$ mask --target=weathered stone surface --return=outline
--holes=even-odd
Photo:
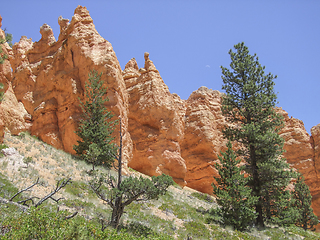
[[[5,60],[3,64],[0,64],[0,83],[4,84],[4,90],[5,92],[8,87],[8,82],[11,81],[12,77],[11,68],[10,62],[7,60]],[[2,56],[6,55],[7,57],[12,56],[12,50],[8,43],[5,43],[1,45],[2,51],[1,56]],[[5,33],[1,28],[0,30],[0,37],[1,39],[5,39]],[[2,25],[2,18],[0,15],[0,28]]]
[[[317,178],[311,179],[310,180],[310,181],[306,183],[309,185],[312,196],[312,206],[316,215],[320,217],[320,174],[319,176],[320,170],[320,124],[317,125],[311,128],[311,135],[312,143],[314,150],[314,155],[313,157],[315,170],[316,172]],[[319,229],[320,231],[320,227],[319,225]]]
[[[217,176],[217,172],[214,166],[214,164],[218,158],[217,156],[224,147],[226,142],[223,138],[221,131],[225,123],[224,119],[221,113],[221,106],[220,102],[221,98],[221,93],[218,91],[214,91],[205,87],[201,87],[190,95],[187,101],[187,108],[185,116],[185,129],[184,138],[181,146],[182,156],[185,159],[188,171],[186,176],[187,186],[198,190],[204,192],[212,194],[212,187],[211,185],[214,181],[214,176]]]
[[[12,76],[11,67],[9,60],[5,60],[3,64],[0,64],[0,81],[5,87],[0,91],[4,91],[3,101],[0,104],[0,142],[2,142],[3,137],[5,128],[13,134],[18,134],[19,132],[28,130],[32,126],[29,122],[29,116],[26,111],[22,103],[18,102],[11,85]],[[8,57],[12,57],[13,53],[11,47],[6,43],[2,45],[2,56],[4,53]],[[5,40],[5,35],[4,31],[0,29],[0,37]],[[0,18],[0,26],[1,22],[2,18]]]
[[[311,137],[307,132],[302,121],[298,119],[292,117],[288,118],[288,113],[281,109],[277,109],[278,112],[283,115],[285,123],[284,128],[280,131],[280,136],[284,138],[285,142],[284,145],[284,149],[287,151],[283,154],[290,166],[294,168],[304,175],[306,184],[309,186],[312,197],[312,206],[316,215],[320,217],[320,188],[319,167],[319,158],[316,157],[317,148],[320,144],[320,137],[319,124],[311,129]]]
[[[213,177],[218,175],[214,165],[221,150],[224,151],[226,142],[222,135],[222,130],[226,123],[221,111],[221,92],[202,87],[192,93],[187,100],[181,100],[178,95],[170,93],[154,64],[149,58],[149,54],[145,53],[145,66],[139,69],[136,59],[131,59],[122,71],[111,44],[100,36],[96,30],[88,11],[85,7],[78,6],[71,21],[59,17],[60,33],[57,42],[51,28],[45,24],[40,28],[41,38],[37,43],[23,36],[11,49],[7,44],[5,48],[9,56],[11,64],[0,66],[0,81],[6,84],[7,97],[9,106],[14,105],[14,110],[4,114],[0,104],[0,141],[4,126],[16,133],[31,126],[30,121],[32,115],[31,133],[38,136],[44,141],[58,148],[73,153],[72,146],[76,143],[77,137],[75,131],[81,113],[78,97],[83,99],[84,87],[91,69],[103,73],[102,77],[108,90],[107,94],[109,101],[106,107],[115,114],[115,118],[121,117],[124,137],[124,164],[149,175],[157,175],[164,173],[171,175],[177,183],[211,194]],[[282,109],[277,109],[285,118],[285,125],[280,134],[285,140],[285,151],[284,156],[291,165],[304,175],[312,193],[315,213],[320,217],[320,184],[318,176],[320,169],[320,125],[313,127],[309,136],[300,120],[292,118]],[[114,134],[118,142],[118,128]],[[12,88],[18,100],[13,98]],[[13,87],[10,89],[10,80]]]
[[[314,158],[313,160],[314,151],[310,137],[306,130],[302,121],[298,119],[288,117],[288,113],[281,109],[277,109],[278,112],[284,116],[285,125],[283,129],[281,130],[280,135],[285,141],[284,147],[285,153],[283,154],[286,159],[291,166],[299,170],[305,177],[307,182],[309,182],[309,179],[316,179],[316,171],[314,167]]]
[[[11,132],[11,134],[17,135],[21,132],[29,130],[32,124],[31,123],[31,117],[27,112],[21,102],[18,102],[12,88],[11,83],[9,83],[7,90],[4,95],[3,101],[0,104],[0,119],[2,119],[3,125],[5,127]]]
[[[320,172],[320,124],[317,125],[311,128],[312,144],[312,145],[314,149],[314,157],[313,157],[315,164],[315,166],[317,174],[319,174]]]
[[[184,123],[183,119],[184,103],[177,95],[170,94],[168,87],[165,85],[157,69],[149,58],[149,54],[145,52],[145,65],[143,69],[138,70],[138,66],[134,58],[127,63],[123,73],[129,96],[129,130],[133,143],[133,157],[129,162],[128,166],[149,175],[170,174],[176,182],[183,186],[185,185],[185,175],[187,170],[184,159],[181,156],[180,142],[183,138],[183,133]],[[181,106],[180,112],[177,106]]]
[[[83,98],[85,83],[91,70],[96,70],[102,74],[102,79],[108,89],[107,95],[109,99],[106,107],[115,114],[115,119],[121,117],[123,123],[124,143],[123,156],[127,159],[131,157],[131,139],[127,129],[127,109],[128,100],[125,85],[122,76],[122,72],[116,56],[111,44],[100,36],[96,30],[88,11],[85,7],[78,6],[71,21],[59,17],[60,34],[57,42],[54,37],[52,30],[46,23],[40,28],[41,38],[37,43],[23,36],[20,41],[13,46],[14,56],[11,60],[14,71],[13,85],[18,100],[22,102],[32,116],[33,122],[31,133],[46,142],[56,147],[73,153],[73,147],[77,139],[75,132],[81,111],[78,98]],[[115,135],[118,140],[118,131],[115,131]]]

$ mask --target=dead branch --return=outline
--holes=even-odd
[[[31,201],[33,205],[34,203],[33,198],[37,198],[40,199],[37,197],[30,197],[30,198],[16,202],[19,204],[21,204],[28,207],[30,206],[26,204],[27,201]]]
[[[66,220],[74,217],[79,213],[77,211],[75,212],[74,213],[70,215],[65,217],[64,219]]]
[[[12,201],[15,197],[21,193],[26,191],[30,189],[34,186],[39,183],[39,176],[37,180],[34,184],[33,184],[30,186],[26,188],[21,190],[9,199],[9,201]]]
[[[23,211],[25,211],[29,208],[28,207],[18,203],[10,201],[7,199],[0,197],[0,203],[9,204],[11,204],[19,208]]]
[[[58,181],[55,189],[49,194],[43,198],[37,203],[33,206],[37,207],[40,206],[43,202],[50,198],[52,199],[52,196],[55,194],[68,184],[71,180],[71,178],[68,178],[70,179]]]
[[[58,198],[60,199],[55,199],[52,197],[49,198],[51,199],[57,203],[61,200],[66,199],[64,197]]]

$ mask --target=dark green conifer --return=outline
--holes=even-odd
[[[100,80],[102,74],[100,74],[96,71],[92,71],[89,75],[88,83],[85,84],[85,99],[83,103],[80,99],[80,105],[83,112],[82,118],[80,121],[78,130],[76,132],[81,139],[77,141],[79,145],[74,145],[74,149],[79,156],[93,166],[93,171],[95,166],[100,165],[110,168],[113,162],[117,152],[117,148],[112,141],[113,139],[112,134],[117,121],[112,121],[111,119],[114,115],[106,109],[105,104],[108,99],[106,96],[106,88],[103,87],[103,81]]]
[[[293,193],[294,199],[295,200],[294,205],[297,211],[298,211],[298,215],[295,222],[296,225],[303,228],[304,230],[310,229],[314,230],[314,226],[318,224],[319,222],[317,217],[313,212],[311,205],[312,195],[311,197],[310,191],[308,186],[304,181],[304,177],[300,174],[297,179],[296,183],[295,184],[295,189]]]
[[[275,203],[286,187],[291,177],[291,171],[285,171],[290,168],[287,163],[281,157],[283,150],[283,144],[284,140],[278,134],[283,124],[282,116],[275,111],[275,106],[277,97],[274,91],[274,79],[277,77],[270,73],[266,74],[264,71],[265,67],[261,66],[256,55],[250,55],[248,48],[242,42],[234,46],[235,52],[231,50],[229,52],[231,59],[230,70],[221,66],[222,72],[223,86],[222,88],[226,94],[223,98],[222,105],[222,111],[227,121],[233,124],[225,128],[223,132],[225,137],[231,141],[236,141],[242,146],[241,151],[238,151],[239,157],[243,157],[248,166],[246,170],[252,180],[248,183],[253,191],[253,195],[259,198],[255,206],[257,214],[256,225],[263,226],[266,219],[270,218],[276,210],[279,214],[279,209],[273,209]]]
[[[247,186],[249,178],[245,178],[244,173],[245,165],[239,166],[241,160],[236,160],[236,155],[232,149],[232,145],[230,141],[226,144],[228,148],[226,152],[221,152],[222,156],[218,156],[221,164],[215,164],[215,168],[218,170],[220,177],[216,178],[217,186],[213,184],[213,192],[217,198],[217,203],[222,207],[215,212],[221,216],[223,224],[232,226],[238,230],[243,230],[252,225],[257,215],[254,208],[258,198],[252,195],[252,189]]]

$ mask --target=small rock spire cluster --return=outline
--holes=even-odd
[[[81,112],[78,98],[83,99],[84,87],[90,71],[95,70],[102,73],[102,79],[108,89],[107,96],[109,100],[106,104],[107,108],[112,111],[116,118],[122,117],[125,168],[129,166],[148,175],[169,174],[181,186],[188,186],[203,192],[212,193],[211,183],[214,182],[213,176],[218,176],[213,164],[218,160],[217,155],[224,149],[226,141],[223,139],[222,130],[227,123],[221,113],[221,92],[202,87],[193,92],[187,100],[183,100],[176,94],[171,94],[151,59],[149,53],[144,54],[145,63],[143,68],[139,68],[136,61],[133,57],[122,70],[111,43],[101,37],[96,30],[88,10],[84,7],[78,5],[71,20],[59,17],[60,33],[57,42],[51,28],[46,23],[40,27],[41,39],[36,43],[24,36],[11,48],[6,45],[3,49],[10,59],[0,69],[0,82],[6,85],[5,100],[0,105],[0,139],[5,127],[14,134],[27,130],[49,144],[74,154],[73,147],[77,140],[77,136],[74,132],[77,128]],[[320,134],[320,124],[311,129],[311,138],[306,131],[302,121],[292,118],[282,109],[277,109],[285,118],[285,127],[280,133],[285,140],[285,156],[290,164],[304,175],[313,196],[313,205],[316,215],[320,216]],[[119,129],[115,129],[115,141],[119,141],[117,134]],[[0,36],[5,36],[1,29]]]

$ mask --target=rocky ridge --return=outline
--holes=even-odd
[[[121,117],[124,136],[124,153],[125,167],[130,167],[146,174],[153,175],[164,173],[171,175],[178,184],[196,189],[208,193],[212,193],[213,176],[217,175],[214,164],[220,151],[225,149],[225,142],[221,131],[226,123],[221,113],[221,92],[202,87],[193,92],[187,100],[183,100],[176,94],[171,94],[154,64],[149,58],[149,54],[145,53],[145,65],[140,69],[135,59],[131,59],[122,71],[111,44],[99,35],[86,8],[79,5],[70,21],[59,16],[60,33],[57,42],[51,29],[46,23],[40,28],[41,38],[37,43],[23,36],[12,48],[6,45],[5,50],[9,56],[10,64],[7,60],[0,70],[0,81],[6,84],[5,98],[11,99],[0,104],[0,131],[5,128],[15,134],[27,130],[41,139],[57,148],[73,153],[73,146],[77,139],[75,132],[81,111],[78,98],[83,99],[84,86],[91,69],[102,73],[102,78],[108,88],[107,96],[109,100],[107,107],[115,114],[115,118]],[[291,117],[284,110],[279,109],[285,120],[285,125],[280,134],[285,140],[285,151],[284,156],[290,164],[304,175],[313,195],[313,206],[316,214],[320,217],[320,190],[319,186],[320,150],[320,124],[312,128],[310,137],[306,131],[302,121]],[[118,130],[114,134],[118,142]]]

